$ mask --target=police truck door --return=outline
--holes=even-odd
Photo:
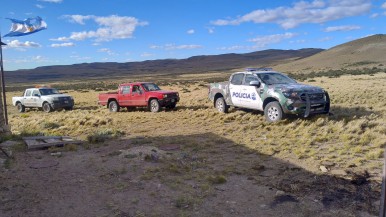
[[[263,110],[262,105],[262,101],[258,93],[259,90],[260,92],[260,87],[252,86],[250,84],[251,81],[259,81],[257,77],[252,74],[246,74],[242,87],[243,95],[243,107],[260,110]]]
[[[235,106],[242,106],[242,104],[240,96],[242,92],[242,83],[244,79],[244,73],[238,73],[233,75],[231,80],[229,86],[230,95],[232,103]]]

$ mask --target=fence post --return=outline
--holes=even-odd
[[[386,191],[386,158],[386,149],[385,147],[384,156],[384,162],[383,169],[382,184],[381,195],[380,206],[380,210],[379,217],[386,217],[385,209],[386,205],[386,197],[385,199]]]

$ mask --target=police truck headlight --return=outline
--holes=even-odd
[[[288,98],[295,99],[299,99],[299,94],[296,92],[288,91],[284,91],[286,92],[282,92],[285,97]]]

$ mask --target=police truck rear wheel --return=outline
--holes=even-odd
[[[284,116],[282,109],[280,105],[277,101],[273,101],[273,102],[268,103],[264,110],[265,117],[268,122],[276,122],[282,119]]]
[[[222,113],[227,113],[228,111],[228,106],[225,101],[223,97],[219,97],[216,101],[215,105],[216,105],[217,110]]]

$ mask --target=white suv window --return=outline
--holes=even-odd
[[[25,96],[31,96],[31,92],[33,91],[29,90],[26,90]]]
[[[33,89],[32,96],[36,96],[41,94],[40,93],[39,90],[34,90]]]

